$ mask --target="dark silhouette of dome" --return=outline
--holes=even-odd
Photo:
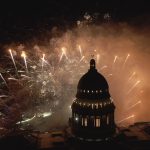
[[[77,88],[77,92],[76,97],[82,99],[98,99],[109,98],[110,96],[109,91],[109,87],[107,82],[103,75],[101,75],[101,74],[97,72],[95,65],[95,60],[93,59],[91,59],[90,64],[90,68],[87,73],[83,75],[79,81]]]
[[[78,84],[76,98],[73,102],[71,106],[72,110],[72,116],[69,120],[69,123],[71,127],[71,131],[74,137],[80,140],[90,140],[95,141],[100,140],[106,140],[110,138],[114,135],[116,127],[115,125],[114,118],[114,113],[115,107],[113,103],[113,99],[110,97],[108,84],[106,80],[101,74],[97,72],[95,65],[95,60],[91,58],[90,64],[90,68],[86,74],[81,77]]]

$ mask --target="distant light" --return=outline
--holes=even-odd
[[[79,118],[77,117],[75,117],[75,119],[77,122]]]

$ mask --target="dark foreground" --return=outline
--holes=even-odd
[[[14,134],[10,134],[0,139],[0,150],[47,150],[45,149],[55,150],[59,149],[60,150],[81,150],[85,149],[90,150],[111,150],[109,149],[118,150],[150,150],[150,122],[143,122],[139,123],[136,123],[132,125],[127,128],[118,128],[117,133],[113,138],[103,141],[92,142],[89,138],[88,141],[76,139],[69,135],[68,128],[64,130],[58,130],[46,132],[32,132],[27,131],[19,133],[19,132]]]

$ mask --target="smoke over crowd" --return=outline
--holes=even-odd
[[[98,25],[93,23],[93,18],[89,15],[87,13],[82,21],[77,21],[76,25],[63,31],[59,27],[55,26],[50,30],[45,33],[41,33],[41,37],[43,37],[44,41],[39,41],[37,37],[33,37],[33,39],[29,41],[25,41],[21,43],[15,42],[2,46],[5,50],[4,54],[1,57],[1,64],[0,68],[1,72],[0,109],[0,126],[4,128],[11,128],[17,124],[26,128],[30,126],[34,129],[39,130],[47,130],[53,127],[65,126],[68,122],[68,118],[71,114],[71,110],[70,106],[75,98],[77,85],[81,76],[88,71],[89,65],[89,61],[93,56],[96,61],[96,69],[107,79],[109,86],[109,90],[116,106],[115,117],[116,124],[121,125],[126,125],[141,121],[149,121],[150,119],[149,107],[150,91],[149,79],[150,53],[150,33],[148,27],[137,28],[126,23],[111,23],[109,14],[105,15],[106,22]]]

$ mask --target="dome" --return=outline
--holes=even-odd
[[[102,75],[98,72],[97,71],[95,67],[95,60],[93,59],[91,59],[90,64],[90,68],[87,73],[83,75],[79,81],[77,88],[77,91],[76,98],[83,99],[103,99],[110,98],[110,95],[108,89],[109,91],[109,87],[107,82],[103,75]]]
[[[78,140],[89,141],[104,141],[110,139],[114,136],[116,129],[114,118],[115,104],[114,106],[113,100],[110,96],[109,91],[109,87],[107,82],[103,75],[102,75],[98,72],[97,71],[95,65],[95,60],[91,58],[90,64],[90,68],[87,73],[83,75],[79,81],[77,88],[76,100],[75,98],[71,106],[72,112],[72,116],[69,121],[71,128],[71,132],[73,137],[77,138]]]

